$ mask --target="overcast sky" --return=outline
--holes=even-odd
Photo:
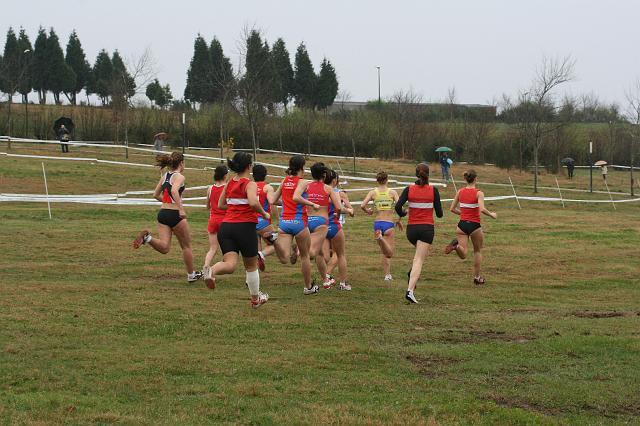
[[[262,29],[271,44],[278,37],[284,38],[293,60],[297,45],[304,40],[316,70],[324,56],[333,62],[339,76],[340,90],[349,92],[353,101],[377,98],[377,65],[381,65],[382,97],[391,96],[396,90],[412,88],[427,100],[440,100],[446,97],[448,88],[455,86],[459,103],[483,103],[527,87],[542,57],[572,55],[576,62],[576,80],[565,89],[576,95],[591,91],[604,100],[624,103],[624,92],[640,74],[640,1],[634,0],[405,0],[387,1],[371,0],[277,0],[225,1],[185,0],[174,2],[155,0],[56,0],[3,0],[0,28],[3,46],[7,25],[26,28],[33,43],[39,26],[54,27],[64,47],[72,29],[76,28],[91,64],[100,49],[119,50],[126,58],[140,53],[149,46],[158,62],[158,77],[162,83],[170,83],[175,98],[182,97],[195,36],[200,33],[209,41],[216,35],[234,64],[238,64],[237,48],[243,27],[249,25]]]

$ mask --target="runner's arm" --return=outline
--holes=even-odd
[[[369,191],[367,195],[363,201],[362,202],[360,206],[363,211],[369,215],[373,215],[373,209],[372,209],[368,207],[368,203],[372,200],[373,196],[373,191]]]
[[[309,181],[305,180],[300,180],[297,185],[296,189],[292,198],[296,203],[311,207],[313,207],[316,211],[320,206],[302,197],[303,192],[307,189],[307,184],[308,186]]]
[[[407,214],[403,209],[403,208],[405,204],[408,200],[409,187],[406,187],[401,194],[398,199],[395,205],[395,210],[397,214],[399,217],[403,217],[407,215]]]
[[[439,219],[443,217],[443,211],[440,196],[438,189],[434,187],[434,208],[436,215]]]
[[[161,192],[163,181],[163,177],[165,176],[161,176],[159,181],[154,191],[153,197],[157,200],[161,202],[162,202]]]
[[[255,182],[252,181],[247,184],[246,190],[247,192],[247,197],[249,205],[256,213],[260,214],[264,218],[268,220],[270,217],[269,213],[265,212],[259,201],[257,190],[257,186]]]
[[[493,219],[497,219],[497,213],[493,212],[490,211],[485,208],[484,201],[484,194],[482,191],[478,191],[478,202],[481,213],[493,218]]]
[[[328,193],[331,201],[333,203],[335,215],[339,215],[343,209],[341,202],[340,196],[335,191],[334,193],[332,189],[329,185],[325,185],[325,189]]]
[[[226,210],[227,209],[226,196],[226,190],[227,186],[226,183],[222,191],[218,200],[218,208],[222,210]]]
[[[351,204],[347,193],[343,191],[342,190],[339,194],[346,209],[344,209],[351,217],[355,217],[355,212],[353,207]]]
[[[458,215],[460,215],[459,203],[459,191],[455,196],[450,207],[450,211],[455,214]]]

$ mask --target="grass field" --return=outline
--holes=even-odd
[[[318,296],[303,296],[300,269],[269,262],[261,283],[272,299],[258,311],[250,309],[242,271],[221,279],[213,293],[201,283],[187,285],[177,242],[166,257],[145,248],[135,252],[130,246],[133,235],[142,227],[154,227],[156,208],[53,204],[53,220],[48,220],[45,203],[0,203],[0,417],[4,424],[482,424],[640,424],[640,203],[600,204],[568,204],[523,201],[522,211],[513,200],[488,203],[500,219],[483,221],[487,243],[485,269],[488,286],[473,287],[471,263],[442,255],[442,249],[453,235],[457,218],[450,214],[437,221],[436,240],[416,292],[422,303],[408,306],[403,299],[412,248],[401,233],[396,236],[397,254],[393,261],[394,283],[384,283],[369,218],[359,214],[346,225],[352,292],[322,291]],[[158,170],[46,160],[51,194],[91,194],[153,189]],[[43,193],[40,160],[0,157],[0,193]],[[201,263],[207,248],[205,209],[188,209],[197,260]],[[362,162],[357,169],[370,172],[382,166],[396,173],[411,174],[412,163]],[[506,172],[479,166],[481,180],[508,183]],[[206,184],[211,171],[187,170],[188,186]],[[119,154],[72,148],[72,156],[123,157]],[[563,187],[585,188],[586,176],[582,171],[575,182],[560,179]],[[22,147],[11,152],[52,154],[55,148]],[[485,186],[486,195],[509,195],[510,188]],[[615,189],[623,191],[626,174],[612,173]],[[513,173],[516,185],[529,185],[531,175]],[[572,198],[607,198],[602,194],[572,193]],[[133,155],[130,161],[150,163],[149,156]],[[544,185],[555,186],[553,175],[541,176]],[[280,155],[263,158],[283,164]],[[448,186],[442,194],[450,198],[454,191]],[[531,190],[518,186],[524,196]],[[453,172],[461,176],[462,164]],[[546,189],[541,195],[556,196]]]

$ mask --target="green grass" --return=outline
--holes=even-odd
[[[640,422],[640,281],[639,270],[640,204],[595,205],[523,202],[523,211],[510,199],[489,205],[499,213],[499,221],[484,220],[487,244],[485,259],[486,288],[473,287],[471,263],[442,255],[442,248],[453,235],[456,219],[450,213],[438,222],[434,247],[416,291],[420,305],[405,305],[403,297],[412,250],[403,235],[396,235],[397,254],[393,261],[394,284],[383,283],[378,251],[371,238],[371,218],[360,215],[346,224],[352,293],[331,290],[303,297],[299,268],[276,265],[272,259],[262,277],[263,288],[273,298],[258,311],[250,310],[243,272],[219,279],[216,291],[186,283],[178,245],[165,257],[146,248],[134,252],[129,245],[136,231],[155,222],[155,208],[53,204],[53,220],[49,222],[45,204],[0,204],[0,418],[4,424],[330,424],[619,424]],[[122,185],[122,168],[75,164],[53,182],[55,193],[87,193],[116,192],[108,184]],[[0,159],[0,192],[42,192],[37,161]],[[206,212],[202,209],[188,210],[196,257],[201,262],[206,250]],[[158,171],[126,168],[141,183],[128,189],[152,188]],[[190,185],[202,184],[209,174],[187,173]],[[63,173],[57,162],[46,162],[47,168]],[[488,187],[487,196],[504,192]]]

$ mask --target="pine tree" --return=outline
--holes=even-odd
[[[19,34],[18,41],[19,50],[22,54],[24,71],[18,88],[18,92],[21,93],[23,103],[28,103],[28,95],[32,89],[32,74],[33,68],[31,63],[33,56],[33,48],[29,38],[24,29],[21,29]]]
[[[38,92],[39,102],[41,104],[46,104],[47,90],[48,66],[48,47],[46,31],[41,27],[38,32],[36,40],[35,39],[32,63],[32,88]]]
[[[72,91],[67,96],[73,105],[77,105],[77,94],[82,90],[87,88],[90,79],[91,67],[87,60],[79,38],[74,30],[71,34],[66,49],[65,63],[74,71],[76,77],[75,84]]]
[[[145,93],[147,97],[159,107],[163,108],[171,102],[173,98],[169,85],[162,86],[157,78],[155,80],[148,84]]]
[[[117,50],[113,53],[111,61],[113,69],[112,80],[112,98],[118,96],[127,99],[133,97],[135,94],[136,85],[134,79],[129,73],[119,52]]]
[[[338,92],[338,82],[335,70],[330,61],[325,58],[322,63],[320,71],[317,80],[317,84],[315,104],[319,109],[325,109],[333,104]]]
[[[107,52],[103,49],[98,53],[92,72],[92,76],[93,76],[90,87],[90,92],[96,94],[100,97],[102,105],[106,105],[108,102],[111,95],[111,85],[113,74],[113,66],[110,58]]]
[[[11,103],[13,95],[17,92],[20,84],[20,76],[24,69],[21,51],[20,53],[18,40],[11,26],[7,32],[7,34],[4,48],[3,59],[3,66],[0,70],[0,90],[8,94],[9,96],[9,103]]]
[[[294,85],[294,95],[296,105],[302,108],[306,108],[313,109],[315,106],[315,100],[316,82],[317,78],[304,43],[301,43],[297,49],[295,60]]]
[[[294,74],[290,59],[290,55],[282,38],[279,38],[273,45],[271,53],[272,59],[272,63],[274,70],[274,89],[273,97],[275,102],[281,103],[286,107],[293,93],[294,78]]]
[[[49,90],[53,93],[56,104],[61,104],[60,93],[73,91],[76,83],[76,77],[74,71],[66,64],[63,51],[60,45],[58,37],[53,28],[51,28],[47,40],[47,58],[48,56],[47,67],[48,75],[45,88]]]
[[[211,87],[210,79],[211,75],[211,58],[209,49],[206,42],[202,36],[198,35],[195,40],[194,45],[194,52],[187,75],[187,82],[184,94],[184,98],[192,102],[196,102],[203,103],[208,102],[209,98],[208,94]]]
[[[210,83],[211,95],[207,98],[212,103],[225,101],[229,96],[234,82],[233,69],[229,58],[224,55],[222,46],[215,36],[212,41],[209,49],[211,61],[211,69],[209,79]]]

